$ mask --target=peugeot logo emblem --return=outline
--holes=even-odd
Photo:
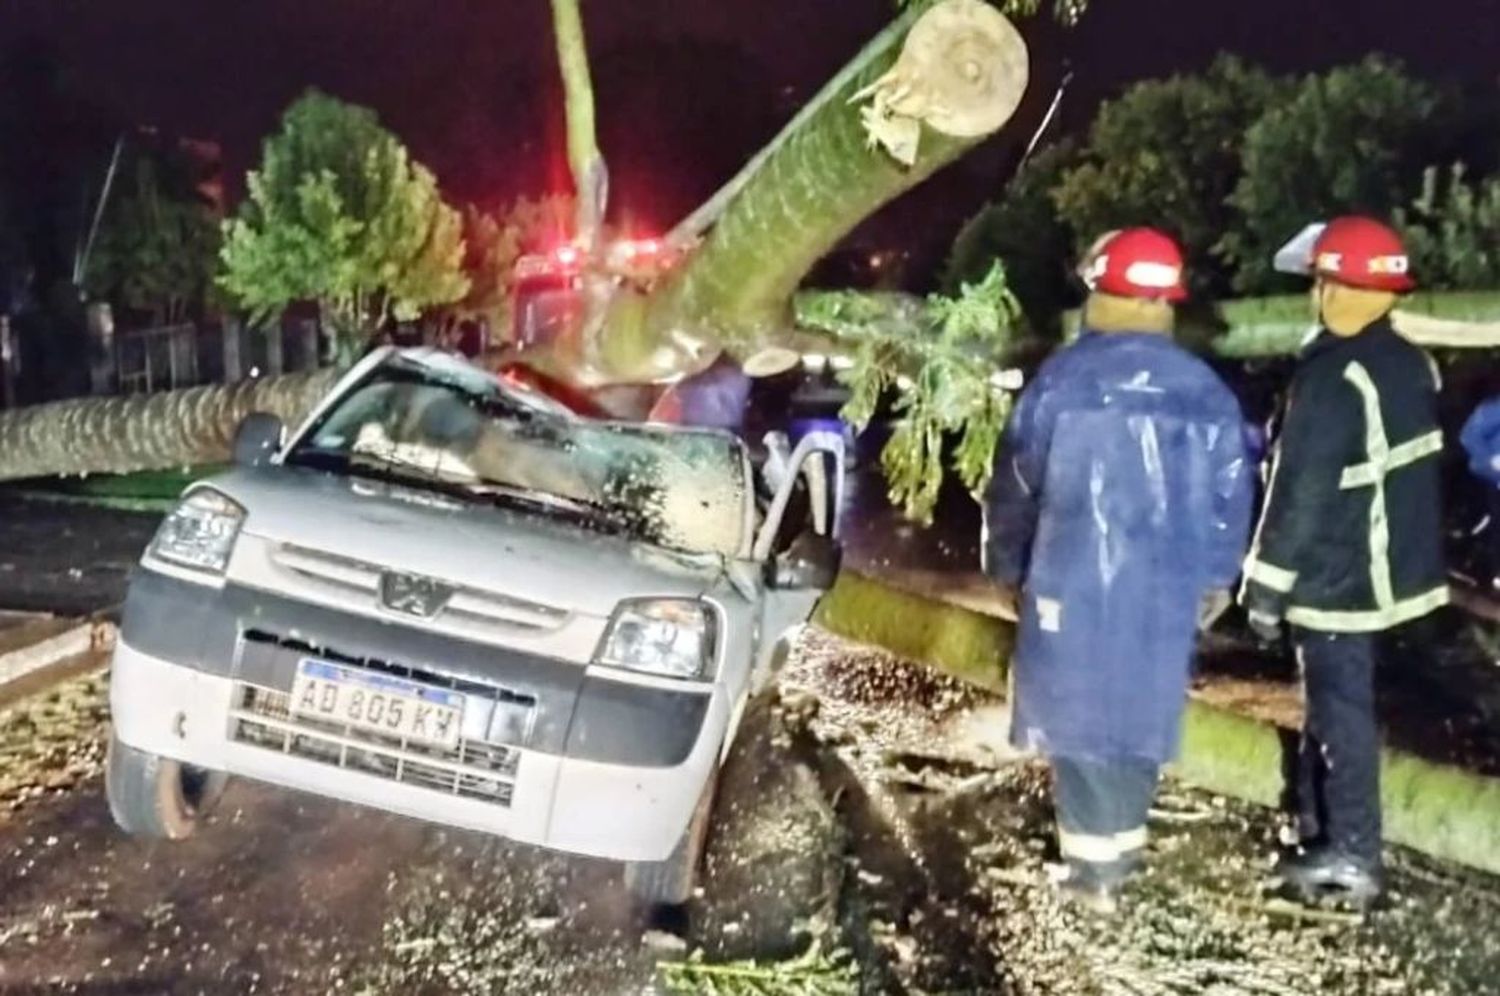
[[[386,572],[381,575],[380,592],[381,603],[386,608],[398,613],[426,619],[436,616],[447,604],[453,593],[453,588],[428,578],[404,573]]]

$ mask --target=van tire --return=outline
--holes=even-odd
[[[106,793],[111,814],[116,824],[130,835],[146,838],[181,840],[191,835],[200,821],[217,804],[227,785],[228,775],[182,763],[125,745],[111,733],[106,762]]]
[[[708,839],[719,772],[716,766],[709,777],[687,827],[670,856],[660,862],[628,862],[625,867],[625,886],[634,903],[648,910],[682,906],[691,898]]]

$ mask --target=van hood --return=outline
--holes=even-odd
[[[699,597],[725,572],[724,560],[714,555],[679,553],[633,539],[592,531],[560,518],[460,499],[399,485],[302,468],[268,467],[239,469],[201,483],[221,491],[247,509],[243,533],[276,543],[285,543],[482,590],[513,595],[578,613],[607,616],[621,598],[661,596]]]

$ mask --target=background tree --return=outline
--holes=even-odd
[[[202,305],[212,290],[220,244],[220,223],[209,206],[166,188],[154,159],[144,156],[137,159],[132,177],[108,212],[85,273],[85,285],[90,295],[145,314],[154,325],[183,321],[193,307]]]
[[[258,321],[267,320],[297,301],[314,300],[332,336],[335,358],[346,363],[388,319],[410,320],[424,309],[460,300],[469,288],[461,269],[464,251],[459,214],[442,202],[432,173],[413,161],[397,139],[380,126],[373,113],[312,90],[285,112],[279,132],[265,143],[261,167],[248,177],[249,195],[238,216],[226,225],[221,286]]]
[[[1424,174],[1422,193],[1409,208],[1397,213],[1414,268],[1424,288],[1436,290],[1486,290],[1500,288],[1500,176],[1471,181],[1464,165],[1456,164],[1446,170],[1431,166]]]
[[[1103,104],[1090,128],[1081,161],[1062,175],[1052,192],[1059,213],[1081,240],[1089,241],[1108,230],[1137,225],[1152,225],[1172,233],[1183,244],[1196,289],[1220,296],[1229,290],[1230,275],[1216,246],[1225,235],[1241,223],[1230,197],[1242,179],[1242,149],[1247,131],[1271,108],[1286,98],[1291,86],[1232,56],[1220,55],[1205,73],[1135,83],[1118,98]]]
[[[1219,248],[1236,270],[1234,283],[1237,290],[1252,294],[1293,287],[1290,282],[1277,279],[1270,266],[1275,251],[1309,222],[1353,211],[1385,215],[1413,199],[1440,133],[1440,94],[1430,85],[1407,76],[1399,66],[1372,56],[1361,63],[1303,79],[1292,98],[1269,109],[1245,135],[1243,174],[1229,201],[1243,221],[1226,235]]]

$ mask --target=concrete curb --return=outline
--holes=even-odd
[[[1014,627],[996,618],[883,582],[877,578],[846,571],[815,613],[814,621],[838,635],[885,649],[991,691],[1003,691]],[[1382,799],[1387,839],[1434,857],[1500,875],[1500,780],[1389,748],[1382,752]],[[1204,789],[1268,806],[1279,805],[1283,783],[1283,757],[1296,732],[1191,699],[1184,716],[1180,756],[1172,767],[1175,774]]]
[[[43,684],[42,671],[86,655],[106,653],[114,646],[116,627],[108,621],[92,619],[76,620],[50,619],[20,627],[16,635],[6,634],[8,647],[0,650],[0,696],[5,696],[24,680],[33,690]]]

